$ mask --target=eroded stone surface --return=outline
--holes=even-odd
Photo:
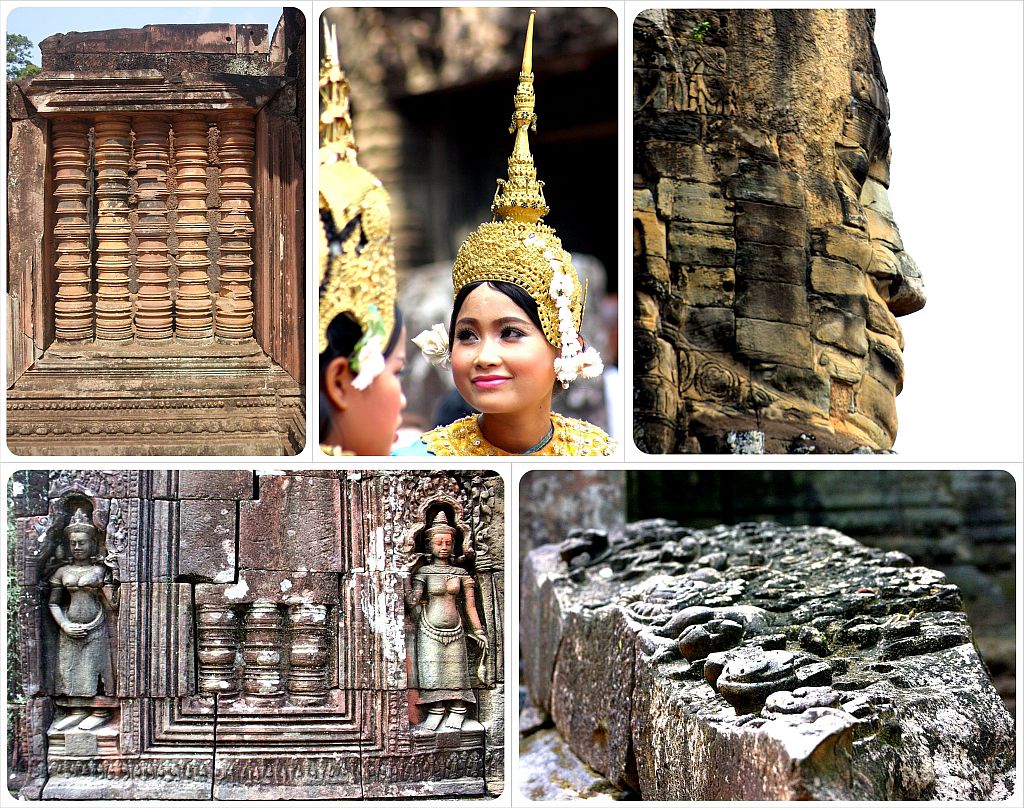
[[[524,675],[534,701],[548,711],[574,752],[617,785],[638,789],[645,799],[1002,799],[1012,794],[1014,778],[1014,727],[973,647],[958,589],[935,570],[917,566],[905,555],[870,549],[826,527],[785,528],[765,522],[693,531],[666,520],[650,520],[599,533],[571,534],[564,544],[539,548],[527,556],[522,577],[520,625]],[[586,558],[579,547],[588,540],[594,551]]]

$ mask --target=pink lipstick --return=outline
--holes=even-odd
[[[501,386],[509,380],[509,377],[499,376],[482,376],[471,379],[473,385],[481,389],[488,390],[495,389]]]

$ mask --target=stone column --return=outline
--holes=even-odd
[[[245,112],[230,114],[220,119],[220,220],[218,231],[220,238],[220,293],[217,299],[215,329],[217,340],[224,342],[239,342],[253,339],[252,268],[252,239],[254,231],[253,221],[255,118]]]
[[[284,701],[280,667],[283,634],[281,616],[275,603],[268,600],[256,600],[245,617],[244,631],[243,658],[245,663],[244,686],[246,699],[264,706],[282,705]]]
[[[169,343],[173,335],[173,310],[170,292],[170,263],[167,242],[169,231],[166,202],[169,194],[167,186],[167,175],[169,164],[169,119],[164,117],[139,118],[135,122],[135,159],[138,166],[138,223],[136,234],[139,240],[138,253],[139,286],[135,319],[136,336],[140,342],[155,343]]]
[[[240,690],[235,669],[237,617],[230,609],[214,604],[203,604],[198,607],[198,685],[200,694],[207,696],[236,696]]]
[[[327,674],[328,653],[326,624],[327,616],[327,606],[320,604],[296,604],[289,608],[292,636],[289,659],[291,668],[288,683],[289,698],[292,703],[306,705],[326,704],[329,686]]]
[[[58,342],[83,342],[94,338],[93,304],[90,289],[90,226],[88,218],[88,204],[87,171],[89,159],[88,124],[84,121],[57,121],[52,123],[55,217],[53,236],[57,258],[54,268],[56,278],[55,337]]]
[[[207,189],[208,125],[203,115],[183,115],[175,118],[174,123],[177,211],[175,233],[178,239],[177,268],[178,266],[175,335],[178,340],[196,343],[211,342],[213,335],[212,297],[209,286],[209,260],[207,238],[210,228],[207,216]]]
[[[132,304],[129,288],[129,238],[131,234],[128,202],[129,190],[128,169],[131,139],[130,119],[124,116],[105,115],[95,122],[95,156],[97,175],[98,220],[95,228],[98,242],[97,259],[96,340],[117,343],[129,342],[133,339]]]

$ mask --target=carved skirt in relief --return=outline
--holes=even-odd
[[[55,679],[55,695],[78,696],[95,696],[100,692],[98,682],[102,683],[103,694],[110,696],[116,692],[107,624],[105,620],[81,638],[70,637],[62,631],[59,636],[58,653],[58,662]]]
[[[465,633],[461,623],[455,628],[439,628],[431,625],[423,612],[420,617],[416,632],[417,676],[413,685],[419,689],[418,703],[427,704],[442,701],[458,700],[476,703],[471,685]]]

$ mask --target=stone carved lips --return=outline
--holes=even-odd
[[[533,701],[547,711],[575,753],[619,787],[636,788],[644,799],[984,799],[1013,792],[1014,726],[974,649],[957,588],[936,571],[915,565],[906,554],[870,549],[831,529],[748,523],[696,531],[657,518],[606,531],[573,531],[563,544],[541,547],[526,556],[521,587],[521,637],[546,639],[521,643],[524,673]]]

